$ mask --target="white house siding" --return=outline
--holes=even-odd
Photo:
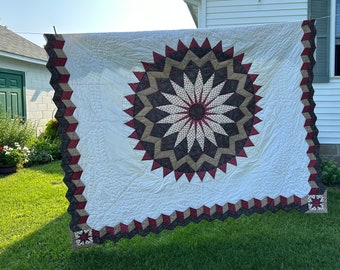
[[[38,132],[43,131],[48,120],[52,119],[56,111],[56,107],[52,100],[54,92],[49,83],[51,76],[45,65],[27,62],[0,56],[0,68],[7,69],[25,72],[26,103],[27,120],[28,119],[38,124]]]
[[[206,12],[201,12],[206,14],[205,19],[200,27],[210,27],[234,25],[256,24],[263,23],[271,23],[287,21],[292,21],[303,20],[307,18],[307,0],[294,1],[284,0],[223,0],[216,1],[212,0],[202,0],[202,7]]]
[[[330,79],[330,83],[323,83],[314,84],[315,94],[314,101],[315,99],[316,105],[315,112],[317,116],[317,126],[319,130],[319,139],[320,143],[329,144],[340,144],[340,79],[336,78]]]

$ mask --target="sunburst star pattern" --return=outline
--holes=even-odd
[[[142,62],[145,72],[134,72],[139,82],[129,84],[135,93],[125,97],[133,106],[124,111],[133,118],[125,124],[134,129],[130,137],[139,141],[134,149],[146,151],[142,160],[153,160],[151,171],[162,167],[164,177],[173,171],[177,181],[184,174],[189,182],[196,173],[202,181],[208,172],[214,178],[217,168],[226,173],[227,163],[237,166],[237,157],[247,157],[245,147],[254,146],[249,137],[259,133],[253,126],[261,121],[256,115],[261,109],[256,103],[262,98],[255,93],[261,88],[254,83],[258,75],[248,74],[251,64],[242,64],[243,54],[234,56],[234,48],[223,51],[221,41],[212,49],[207,38],[200,47],[194,38],[188,48],[180,40],[176,50],[166,46],[165,56],[153,52],[154,63]]]
[[[212,88],[214,77],[214,73],[205,84],[202,78],[201,71],[199,71],[196,80],[194,84],[189,80],[188,76],[184,73],[184,87],[180,86],[170,79],[170,81],[177,95],[172,95],[163,93],[164,97],[172,104],[159,106],[157,108],[170,114],[157,122],[160,123],[168,123],[172,125],[164,135],[165,137],[178,132],[175,147],[186,138],[188,146],[190,152],[196,139],[202,151],[204,148],[205,137],[217,147],[214,132],[228,136],[227,132],[222,128],[220,124],[227,123],[234,123],[234,121],[224,114],[237,107],[224,104],[233,93],[219,95],[225,83],[225,81]]]

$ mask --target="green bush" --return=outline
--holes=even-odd
[[[36,136],[36,126],[29,121],[24,122],[20,117],[16,117],[12,120],[10,114],[6,113],[0,113],[0,146],[4,146],[7,145],[14,148],[16,143],[20,144],[22,147],[27,146],[32,142]]]
[[[40,137],[35,140],[35,142],[31,145],[30,150],[30,152],[28,166],[47,163],[57,159],[61,159],[60,146],[60,141],[59,139],[51,140],[48,138]]]
[[[45,130],[42,136],[46,137],[52,140],[59,138],[58,131],[59,124],[57,120],[58,119],[54,119],[56,118],[52,119],[47,122]]]
[[[58,127],[58,123],[56,119],[52,119],[46,124],[46,128],[44,131],[39,137],[35,139],[30,148],[30,153],[28,165],[29,166],[37,164],[42,164],[50,162],[57,159],[61,159],[60,146],[61,142],[57,132]]]
[[[324,161],[323,159],[321,164],[322,174],[322,180],[324,184],[329,185],[340,183],[340,168],[338,168],[336,162],[326,159]]]

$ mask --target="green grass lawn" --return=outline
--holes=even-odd
[[[150,234],[145,237],[136,236],[130,240],[123,239],[117,243],[107,242],[103,245],[72,251],[68,226],[70,217],[66,210],[69,202],[65,199],[66,187],[62,182],[63,174],[58,161],[53,163],[21,170],[16,174],[4,177],[0,175],[0,269],[103,269],[333,269],[340,269],[340,187],[328,188],[328,214],[303,214],[296,211],[260,214],[255,214],[249,217],[243,216],[237,219],[230,218],[224,221],[204,222],[197,224],[190,224],[185,227],[179,227],[172,231],[164,231],[158,235]]]

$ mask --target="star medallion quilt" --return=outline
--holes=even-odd
[[[69,212],[71,216],[70,228],[74,248],[103,243],[106,239],[116,241],[123,237],[130,238],[136,234],[144,235],[202,220],[222,219],[270,211],[297,209],[302,212],[326,212],[326,190],[321,182],[320,159],[318,153],[317,129],[315,123],[312,80],[315,29],[313,20],[278,24],[206,29],[120,33],[46,34],[47,43],[45,48],[50,57],[47,66],[51,73],[51,84],[55,90],[54,101],[58,108],[56,115],[60,125],[59,133],[62,139],[63,168],[65,172],[64,181],[68,188]]]

